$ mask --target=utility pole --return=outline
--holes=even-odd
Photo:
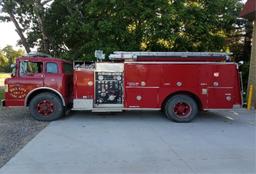
[[[247,0],[243,9],[240,14],[241,17],[248,19],[248,20],[253,22],[253,28],[252,41],[252,45],[250,62],[249,75],[248,80],[248,84],[247,91],[249,91],[251,85],[253,89],[252,92],[252,96],[248,98],[251,98],[251,103],[254,108],[256,108],[256,0]]]
[[[252,45],[251,53],[250,64],[249,72],[248,85],[248,91],[251,85],[253,86],[252,101],[252,107],[253,105],[255,109],[256,107],[256,18],[253,23],[255,24],[253,24],[253,28]]]

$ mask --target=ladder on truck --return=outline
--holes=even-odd
[[[138,52],[120,51],[116,51],[109,55],[109,59],[112,60],[122,60],[131,59],[139,61],[155,61],[159,60],[164,61],[230,61],[230,54],[225,53],[221,52],[144,52]]]

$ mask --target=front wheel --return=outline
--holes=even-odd
[[[48,92],[46,93],[42,93],[37,95],[33,98],[32,99],[29,104],[29,109],[31,114],[34,119],[41,121],[52,121],[57,119],[61,117],[64,113],[64,108],[61,101],[58,96],[57,96],[54,94]]]
[[[165,114],[168,119],[178,122],[189,122],[194,119],[198,112],[198,106],[195,100],[191,97],[187,95],[174,95],[176,96],[172,96],[166,103],[165,108]]]

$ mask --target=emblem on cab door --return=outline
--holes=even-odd
[[[27,90],[25,88],[16,86],[10,86],[9,89],[10,95],[14,98],[25,98],[26,94],[27,94]]]

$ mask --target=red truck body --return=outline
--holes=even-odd
[[[53,120],[59,118],[61,114],[56,115],[58,108],[70,106],[74,110],[90,110],[96,112],[113,112],[127,110],[164,110],[168,118],[176,121],[185,122],[193,119],[198,110],[223,109],[231,109],[242,105],[240,76],[237,63],[223,61],[222,57],[218,58],[209,56],[205,57],[195,56],[190,58],[170,57],[163,57],[155,56],[142,56],[135,59],[128,59],[111,62],[102,62],[88,63],[84,62],[74,63],[73,69],[70,62],[55,58],[29,57],[18,58],[16,65],[16,74],[11,78],[5,80],[6,88],[4,106],[28,106],[36,119],[41,120]],[[37,72],[29,73],[23,73],[21,70],[30,66],[27,62],[31,62],[32,66],[37,65]],[[55,101],[50,100],[55,97]]]

